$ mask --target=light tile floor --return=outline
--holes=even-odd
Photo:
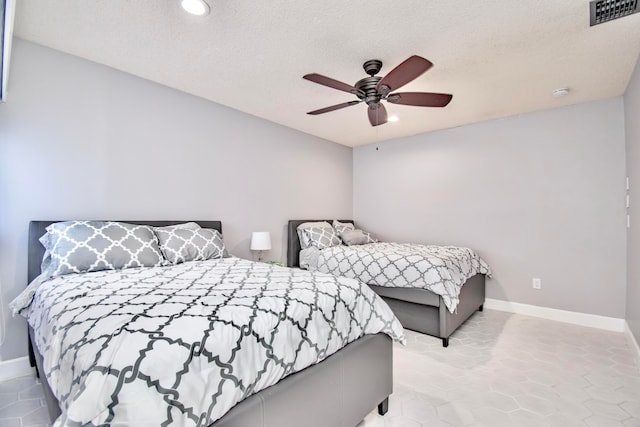
[[[394,393],[391,397],[389,411],[383,418],[374,411],[356,427],[430,427],[449,426],[524,427],[533,426],[640,427],[640,371],[623,334],[576,326],[525,316],[488,310],[476,314],[452,336],[449,348],[443,348],[439,339],[408,331],[408,346],[395,345],[394,354]],[[0,427],[49,426],[40,385],[34,378],[24,377],[0,383]]]
[[[3,382],[0,382],[0,427],[44,427],[50,425],[49,418],[43,395],[41,384],[33,377],[23,377]]]
[[[394,392],[390,399],[389,411],[383,418],[373,411],[358,427],[401,426],[411,427],[466,426],[506,427],[533,426],[640,427],[640,370],[624,334],[599,330],[515,314],[488,310],[476,314],[453,335],[448,348],[443,348],[440,341],[428,336],[409,331],[407,346],[396,345],[394,352]]]

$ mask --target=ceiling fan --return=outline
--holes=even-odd
[[[356,95],[358,99],[312,111],[306,114],[313,115],[322,114],[365,102],[368,106],[368,117],[372,126],[382,125],[387,122],[387,112],[381,101],[385,100],[391,103],[405,105],[427,107],[445,107],[452,100],[452,94],[418,92],[403,92],[391,93],[417,78],[434,65],[425,58],[415,55],[407,59],[392,70],[384,77],[376,76],[382,67],[382,60],[368,60],[363,65],[364,70],[369,76],[358,81],[353,86],[319,74],[313,73],[302,77],[309,81]]]

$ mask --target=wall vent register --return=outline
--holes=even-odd
[[[590,25],[593,26],[636,13],[640,10],[638,6],[639,0],[595,0],[590,2]]]

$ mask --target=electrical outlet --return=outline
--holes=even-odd
[[[535,289],[541,289],[541,279],[539,278],[533,278],[532,281],[532,287]]]

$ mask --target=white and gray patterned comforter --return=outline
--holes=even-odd
[[[460,247],[380,242],[362,245],[346,246],[342,245],[324,249],[319,252],[316,271],[357,279],[368,284],[389,287],[424,288],[441,296],[450,312],[454,313],[459,301],[460,289],[467,280],[477,274],[491,275],[490,267],[472,249]]]
[[[387,305],[369,289],[355,280],[232,258],[226,258],[171,266],[73,274],[44,281],[37,290],[31,304],[21,310],[36,332],[35,343],[44,357],[44,372],[64,411],[55,426],[98,425],[175,426],[204,426],[220,418],[239,401],[293,373],[318,362],[365,334],[386,333],[396,340],[404,341],[403,329]]]

